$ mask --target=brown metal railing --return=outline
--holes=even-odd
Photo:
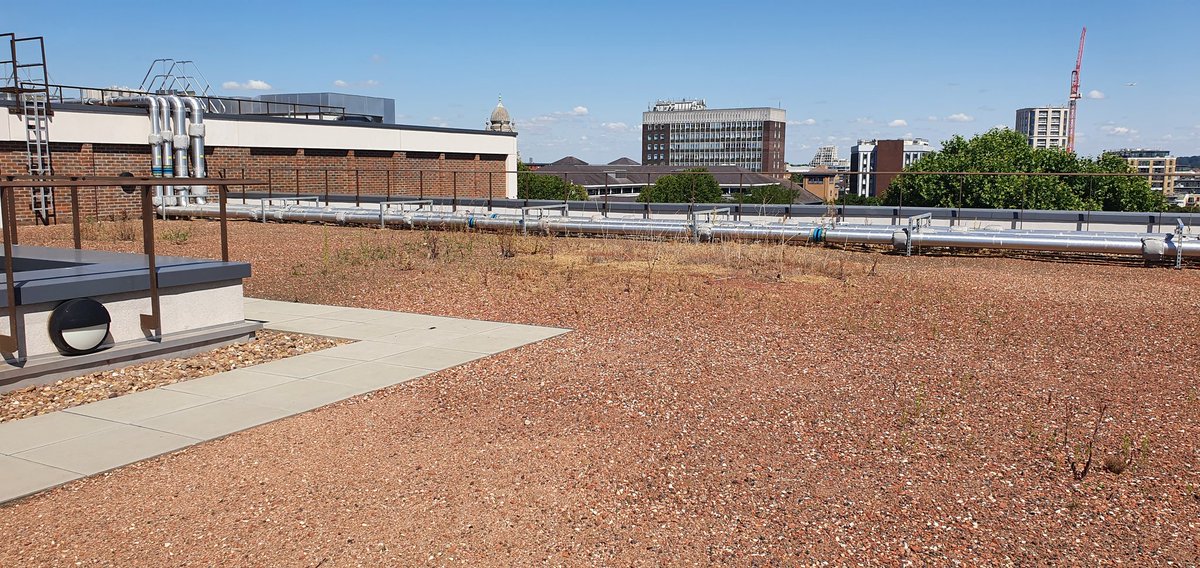
[[[52,176],[48,177],[6,176],[0,182],[0,218],[3,222],[4,265],[6,284],[7,314],[9,321],[9,335],[0,335],[0,352],[17,354],[19,347],[18,311],[13,266],[13,248],[18,242],[18,229],[14,194],[16,189],[49,186],[70,188],[72,195],[73,223],[73,243],[76,250],[81,249],[81,229],[77,203],[77,191],[79,187],[121,186],[134,188],[139,191],[143,228],[143,253],[147,258],[151,313],[141,315],[141,328],[147,332],[153,331],[155,336],[161,337],[162,331],[154,235],[153,186],[161,184],[164,178],[127,176]],[[226,212],[227,190],[228,185],[250,186],[262,184],[259,180],[245,179],[194,178],[171,178],[171,184],[183,186],[217,186],[221,212],[220,223],[222,261],[229,262],[228,234]]]

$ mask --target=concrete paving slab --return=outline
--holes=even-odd
[[[318,317],[322,319],[328,319],[339,320],[347,322],[353,322],[366,323],[373,322],[390,317],[395,312],[357,308],[341,308],[337,310],[320,314]]]
[[[411,330],[411,326],[406,326],[368,322],[349,323],[324,330],[321,334],[329,336],[360,340],[366,340]]]
[[[200,440],[210,440],[288,416],[293,415],[291,411],[227,400],[223,400],[155,417],[140,422],[136,425]]]
[[[114,422],[129,424],[148,418],[212,402],[211,398],[188,393],[163,389],[154,389],[73,407],[63,412],[93,417]]]
[[[368,362],[318,375],[306,380],[329,382],[356,388],[358,394],[376,390],[402,383],[427,374],[433,371],[425,369],[374,362]]]
[[[354,388],[334,383],[310,380],[297,380],[229,399],[231,401],[292,411],[297,413],[306,411],[348,398],[359,393]]]
[[[77,473],[9,456],[0,456],[0,502],[19,498],[83,477]]]
[[[192,438],[131,425],[120,425],[113,428],[21,452],[12,456],[26,460],[84,475],[90,475],[153,457],[197,443],[199,439]]]
[[[119,423],[83,415],[61,412],[54,412],[47,414],[23,419],[0,423],[0,454],[10,455],[45,445],[89,434],[118,426]]]
[[[297,379],[281,375],[257,372],[257,366],[252,368],[244,368],[163,386],[162,389],[187,393],[217,399],[227,399],[292,381]]]
[[[429,329],[425,328],[419,328],[374,338],[366,341],[372,341],[388,343],[395,345],[415,348],[447,343],[474,334],[469,332],[438,328]]]
[[[422,347],[416,349],[380,359],[376,362],[433,370],[441,370],[487,356],[481,353],[435,347]]]
[[[345,325],[346,322],[335,320],[330,320],[308,317],[299,318],[278,322],[266,320],[264,324],[265,328],[273,330],[320,335],[324,335],[327,330],[337,327]]]
[[[333,357],[356,360],[362,362],[375,360],[413,349],[420,346],[364,340],[335,347],[321,351],[322,354]]]
[[[368,392],[400,383],[497,352],[558,335],[568,330],[424,315],[247,299],[245,310],[248,318],[263,320],[267,329],[359,339],[356,343],[175,384],[33,418],[0,424],[0,503],[86,475],[94,474]]]
[[[304,356],[285,358],[254,366],[255,372],[274,374],[298,379],[305,378],[322,373],[356,364],[359,362],[349,359],[344,359],[311,353]]]

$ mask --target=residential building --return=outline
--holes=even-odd
[[[764,107],[749,108],[709,109],[703,100],[658,101],[650,110],[643,113],[642,163],[648,166],[735,166],[751,172],[761,172],[783,177],[787,174],[784,155],[786,124],[786,112],[782,109]]]
[[[913,139],[873,140],[860,140],[851,149],[850,165],[851,181],[848,191],[864,196],[882,197],[886,194],[891,182],[901,170],[915,162],[928,153],[934,151],[927,139],[915,138]]]
[[[1015,130],[1025,135],[1030,146],[1036,148],[1066,148],[1068,144],[1068,127],[1070,112],[1068,107],[1034,107],[1018,109],[1016,113]]]
[[[1168,150],[1145,149],[1120,149],[1107,152],[1124,158],[1137,173],[1146,175],[1153,190],[1161,192],[1166,196],[1170,196],[1175,193],[1175,182],[1176,159]]]
[[[807,191],[827,202],[835,201],[840,195],[844,182],[844,176],[837,170],[823,166],[817,167],[811,166],[789,167],[788,171],[792,180],[799,180],[800,185]]]

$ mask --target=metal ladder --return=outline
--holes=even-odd
[[[28,91],[20,94],[26,130],[27,166],[29,174],[36,177],[43,177],[53,175],[48,129],[49,121],[47,112],[48,98],[46,92]],[[31,189],[31,208],[38,222],[47,225],[56,219],[53,187],[36,187]]]
[[[49,79],[46,63],[44,40],[41,36],[21,38],[8,33],[0,35],[9,39],[11,59],[1,62],[11,67],[11,74],[1,90],[15,95],[24,118],[26,134],[26,161],[28,173],[32,176],[38,177],[54,175],[49,136],[50,98]],[[31,208],[36,222],[47,225],[57,221],[53,187],[36,187],[31,189]],[[27,62],[21,62],[18,56],[22,53],[27,55]]]

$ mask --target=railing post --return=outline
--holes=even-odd
[[[326,167],[323,171],[324,175],[324,184],[325,202],[328,207],[330,200],[329,172],[330,170]]]
[[[273,170],[270,168],[267,169],[268,177],[268,201],[273,197]]]
[[[355,168],[355,183],[356,195],[355,206],[358,207],[360,206],[360,179],[359,170]]]
[[[385,183],[387,199],[389,202],[391,199],[391,169],[385,171],[386,180]]]
[[[295,173],[294,180],[296,198],[300,196],[300,170],[298,166],[294,171]]]
[[[487,209],[490,213],[492,210],[493,188],[494,179],[493,181],[494,173],[489,171],[488,174],[488,178],[489,182],[488,187],[489,190],[488,195],[488,200]]]
[[[81,250],[81,229],[79,216],[78,195],[78,187],[72,186],[70,190],[71,194],[72,220],[74,249]],[[70,177],[71,181],[76,181],[79,177]]]
[[[452,211],[457,211],[457,171],[452,171]]]
[[[419,199],[423,199],[424,193],[424,170],[418,170],[419,176],[419,196],[418,194]]]

